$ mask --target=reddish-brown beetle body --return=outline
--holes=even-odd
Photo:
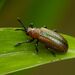
[[[64,38],[63,36],[62,36],[58,33],[53,31],[46,28],[42,28],[44,27],[40,28],[28,28],[27,32],[29,35],[30,36],[35,39],[37,39],[41,42],[44,43],[47,48],[51,48],[56,51],[59,52],[66,52],[68,50],[68,46],[67,42]]]
[[[58,33],[56,32],[43,27],[41,28],[33,28],[32,25],[27,28],[26,28],[19,18],[17,20],[20,22],[23,27],[26,34],[32,38],[33,39],[26,41],[28,42],[32,42],[35,38],[37,40],[35,45],[37,53],[38,51],[38,47],[37,49],[38,45],[38,42],[43,42],[41,43],[45,44],[46,48],[48,48],[49,50],[49,48],[53,50],[53,52],[61,52],[62,53],[67,52],[68,48],[68,44],[66,39]],[[16,46],[21,44],[26,42],[21,42],[23,43],[18,43]]]

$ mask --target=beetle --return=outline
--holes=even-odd
[[[14,46],[18,46],[22,44],[28,42],[26,43],[34,42],[32,41],[36,40],[35,45],[36,51],[38,54],[38,42],[40,42],[44,44],[47,49],[50,49],[51,53],[54,54],[56,53],[54,52],[63,53],[67,52],[68,48],[68,42],[67,41],[62,35],[55,31],[51,30],[50,30],[46,27],[36,28],[35,26],[33,29],[33,24],[30,24],[29,27],[26,28],[23,23],[20,19],[21,18],[17,18],[18,21],[24,29],[19,29],[22,30],[27,34],[25,35],[27,35],[31,37],[31,39],[20,43],[18,43]],[[18,28],[17,30],[19,30]]]

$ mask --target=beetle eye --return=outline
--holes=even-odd
[[[35,24],[31,23],[30,22],[29,27],[33,28],[33,25]]]

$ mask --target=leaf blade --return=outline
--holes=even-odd
[[[1,35],[0,39],[0,43],[1,41],[0,46],[0,65],[1,69],[0,70],[0,74],[5,74],[18,71],[21,70],[27,69],[30,68],[41,65],[54,62],[63,60],[73,58],[75,58],[75,49],[74,45],[75,41],[75,38],[70,36],[66,35],[63,34],[63,35],[68,41],[69,45],[69,49],[67,53],[65,54],[58,54],[56,55],[58,56],[54,57],[42,46],[42,44],[39,45],[39,49],[40,49],[38,56],[35,52],[35,50],[34,43],[27,44],[27,43],[15,48],[14,45],[19,42],[26,40],[26,39],[30,37],[28,37],[21,31],[15,31],[15,28],[0,28],[0,37]]]

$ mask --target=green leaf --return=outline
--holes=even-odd
[[[47,50],[45,48],[43,45],[43,44],[40,43],[39,48],[39,52],[40,53],[36,54],[34,43],[35,45],[34,41],[33,43],[27,43],[20,45],[22,46],[14,47],[16,43],[24,41],[29,38],[26,34],[25,36],[25,33],[21,31],[15,31],[15,28],[0,28],[0,68],[1,66],[0,71],[0,75],[2,74],[6,74],[16,72],[17,70],[17,72],[21,70],[26,70],[30,68],[45,64],[54,62],[63,60],[73,58],[75,58],[75,38],[67,35],[62,35],[67,39],[69,46],[69,48],[67,53],[63,54],[56,54],[56,57],[55,57]]]

